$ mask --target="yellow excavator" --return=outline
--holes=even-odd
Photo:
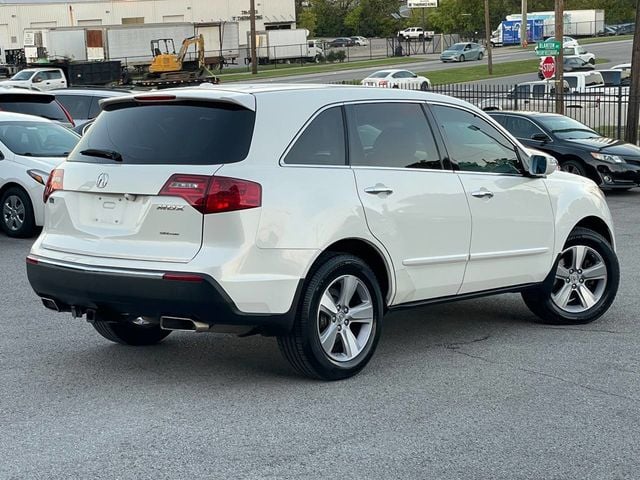
[[[174,40],[170,38],[151,40],[151,50],[153,57],[153,61],[149,67],[149,72],[143,80],[136,83],[142,86],[161,88],[175,86],[183,86],[204,83],[212,83],[216,84],[220,81],[207,67],[205,61],[205,47],[204,38],[201,34],[183,40],[180,50],[176,54]],[[197,61],[184,61],[188,51],[192,45],[196,45],[197,55]]]

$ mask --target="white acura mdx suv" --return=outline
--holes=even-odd
[[[610,213],[600,189],[591,180],[555,170],[555,164],[546,156],[529,156],[519,142],[477,108],[453,98],[421,92],[341,86],[239,85],[203,87],[146,93],[104,100],[102,114],[62,165],[51,174],[44,195],[46,210],[45,226],[27,258],[28,280],[47,308],[85,317],[107,340],[130,345],[157,344],[173,330],[232,331],[276,336],[285,358],[303,375],[330,380],[348,377],[363,369],[375,351],[387,310],[506,292],[520,292],[529,308],[545,323],[575,324],[593,321],[608,310],[618,290],[619,272]]]

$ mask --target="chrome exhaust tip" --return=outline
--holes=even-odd
[[[160,328],[164,330],[177,331],[175,330],[184,331],[205,332],[210,330],[210,325],[206,323],[201,322],[188,318],[165,316],[160,317]]]
[[[52,299],[42,297],[41,300],[44,306],[48,309],[53,310],[57,312],[60,312],[61,310],[56,301]]]

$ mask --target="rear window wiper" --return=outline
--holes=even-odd
[[[114,161],[121,162],[123,161],[122,155],[119,152],[111,150],[95,149],[87,149],[79,152],[82,155],[91,156],[105,158],[110,159]]]

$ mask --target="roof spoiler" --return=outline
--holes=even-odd
[[[256,112],[256,103],[255,96],[251,94],[231,91],[218,88],[206,88],[201,88],[177,89],[157,90],[117,97],[109,98],[100,100],[99,103],[103,110],[108,110],[109,106],[119,104],[132,102],[137,103],[151,104],[155,102],[167,103],[185,101],[191,101],[233,104],[252,111]]]

